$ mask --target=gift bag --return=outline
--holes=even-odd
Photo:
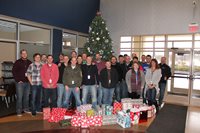
[[[122,110],[122,104],[118,102],[114,102],[113,107],[113,114],[116,114],[117,112]]]
[[[140,115],[140,110],[136,108],[132,108],[130,111],[130,117],[132,125],[138,124],[139,123]]]
[[[48,120],[50,118],[51,114],[51,109],[49,108],[43,108],[43,120]]]

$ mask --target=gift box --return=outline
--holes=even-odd
[[[71,126],[76,127],[80,127],[81,125],[81,116],[75,115],[73,115],[71,121]]]
[[[150,106],[148,106],[147,108],[148,110],[148,112],[147,115],[148,113],[147,117],[150,118],[154,116],[156,112],[156,109],[154,105]]]
[[[81,121],[80,119],[81,123],[81,128],[88,128],[90,126],[89,123],[88,118],[85,116],[81,116]]]
[[[86,113],[87,110],[91,110],[92,109],[92,105],[90,104],[84,104],[86,105],[82,105],[78,107],[77,106],[77,111],[82,113]]]
[[[95,115],[98,115],[96,116],[101,115],[102,117],[103,113],[103,108],[101,108],[98,106],[96,106],[95,113]],[[104,113],[104,115],[105,115],[105,114]]]
[[[58,123],[62,126],[60,127],[70,126],[71,125],[71,121],[69,120],[62,120]]]
[[[95,111],[92,109],[88,110],[86,112],[87,117],[90,117],[95,115]]]
[[[140,110],[140,116],[139,123],[144,122],[148,121],[147,120],[148,110],[147,106],[143,106],[139,108]]]
[[[131,100],[129,101],[122,102],[122,110],[125,111],[129,110],[129,109],[133,108],[133,104]]]
[[[51,114],[51,109],[49,108],[43,108],[43,120],[48,120],[50,118]]]
[[[123,111],[119,111],[117,114],[117,122],[121,127],[126,128],[130,128],[131,126],[131,122],[130,115],[127,113]]]
[[[132,108],[130,111],[130,117],[132,125],[138,124],[139,123],[140,115],[140,110],[137,108]]]
[[[112,125],[117,123],[117,115],[105,115],[103,116],[102,125]]]
[[[92,126],[102,126],[102,116],[91,116],[93,117],[88,117],[89,125]]]
[[[64,108],[53,108],[51,114],[50,118],[47,120],[50,122],[59,122],[59,121],[64,119],[64,116],[66,112],[66,109]]]
[[[75,110],[66,110],[66,112],[64,118],[65,119],[71,119],[72,117],[72,115],[76,114]]]
[[[106,105],[105,108],[105,115],[112,115],[113,109],[113,107],[109,105]]]
[[[114,102],[113,107],[113,114],[116,114],[117,112],[122,110],[122,104],[118,102]]]

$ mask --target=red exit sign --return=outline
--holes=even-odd
[[[198,32],[199,28],[199,25],[196,23],[190,23],[189,26],[189,32],[196,33],[194,32]]]

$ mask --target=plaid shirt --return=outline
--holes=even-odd
[[[42,85],[41,77],[40,72],[42,65],[41,63],[38,67],[35,63],[31,63],[33,64],[30,64],[27,70],[27,75],[29,76],[30,75],[32,79],[32,84],[35,85]]]

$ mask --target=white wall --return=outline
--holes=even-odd
[[[142,35],[163,34],[176,34],[189,33],[188,28],[188,24],[192,22],[196,22],[200,23],[200,0],[195,0],[197,1],[195,15],[193,20],[193,0],[101,0],[100,7],[101,12],[104,19],[106,20],[109,32],[114,43],[113,48],[117,55],[119,54],[120,42],[120,36],[129,35]]]

